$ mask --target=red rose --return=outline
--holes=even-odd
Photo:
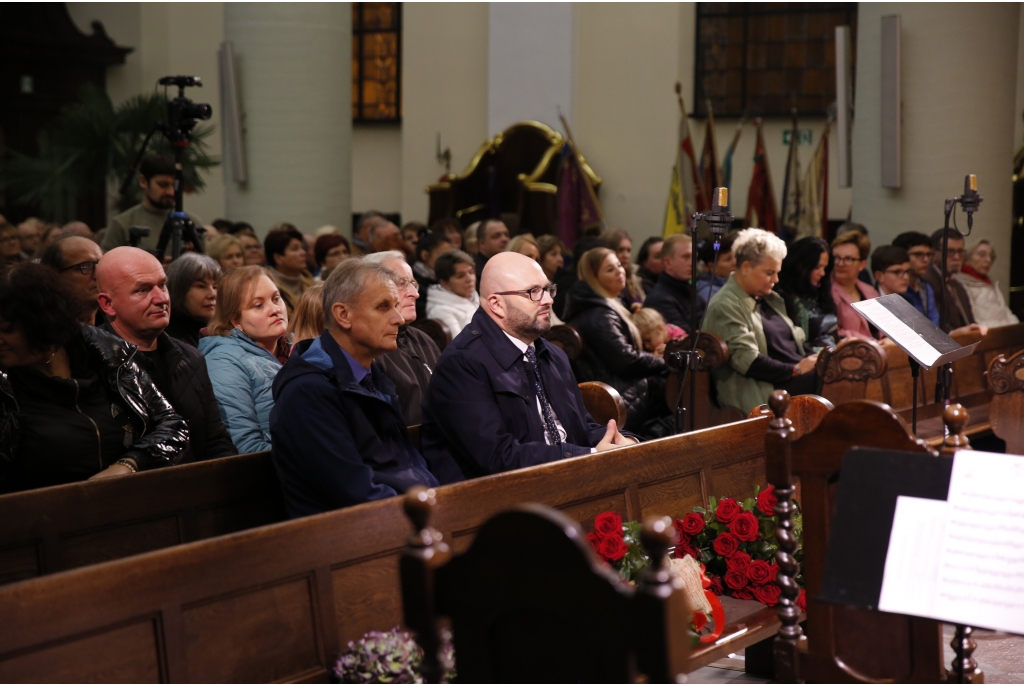
[[[731,570],[736,570],[743,573],[746,573],[748,565],[752,562],[749,554],[742,552],[738,552],[726,560],[727,568]]]
[[[741,508],[733,498],[723,498],[718,504],[716,509],[715,516],[718,522],[725,524],[731,523],[741,512]]]
[[[725,572],[724,581],[726,586],[733,590],[738,590],[746,587],[748,583],[746,574],[740,571],[730,569]]]
[[[715,552],[726,557],[731,557],[739,550],[740,540],[735,535],[729,532],[721,532],[715,539],[712,545]]]
[[[746,574],[749,579],[754,585],[761,586],[767,584],[771,581],[772,573],[771,567],[767,562],[760,560],[753,560],[746,569]]]
[[[806,612],[807,607],[806,604],[806,591],[803,589],[801,589],[796,601],[796,605],[801,611]]]
[[[615,512],[605,512],[597,516],[594,521],[594,531],[599,537],[603,538],[612,535],[622,538],[622,520],[620,515]]]
[[[736,516],[729,525],[730,531],[736,535],[741,541],[748,542],[753,542],[758,538],[759,532],[759,523],[755,515],[750,512],[742,512]]]
[[[745,600],[749,600],[754,599],[754,595],[751,589],[748,587],[740,590],[736,590],[731,593],[731,596],[737,599]]]
[[[774,508],[777,503],[778,499],[774,492],[774,486],[770,485],[765,489],[757,494],[756,505],[759,511],[766,516],[770,517],[774,515]]]
[[[707,622],[707,616],[701,612],[697,611],[693,611],[693,624],[695,631],[699,633],[703,629]]]
[[[598,551],[601,539],[596,533],[592,532],[586,535],[587,540],[591,545],[595,551]]]
[[[683,548],[683,556],[689,555],[699,562],[701,559],[701,551],[696,545],[689,544]]]
[[[599,554],[606,560],[610,562],[620,561],[626,555],[628,548],[626,544],[622,538],[611,535],[601,539],[599,543],[598,550]]]
[[[713,594],[717,595],[721,595],[723,592],[723,584],[721,576],[711,576],[710,579],[710,585],[708,588]]]
[[[773,561],[770,565],[771,573],[770,582],[774,582],[777,580],[777,576],[779,571],[779,566]]]
[[[755,599],[769,607],[775,606],[778,602],[779,597],[781,593],[781,588],[777,585],[773,584],[757,586],[753,588],[753,594]]]
[[[681,527],[681,531],[691,536],[699,535],[705,529],[705,521],[703,517],[695,513],[688,513],[682,520]]]

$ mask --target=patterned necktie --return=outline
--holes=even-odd
[[[525,352],[527,371],[533,383],[537,399],[539,400],[545,424],[545,429],[548,440],[552,445],[560,445],[561,441],[554,414],[545,394],[540,378],[535,349],[530,345]]]
[[[359,383],[362,387],[374,395],[380,397],[381,395],[377,390],[372,380],[370,372],[363,377],[363,378]]]

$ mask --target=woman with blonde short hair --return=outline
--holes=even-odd
[[[740,232],[733,244],[732,250],[736,258],[736,269],[708,305],[703,330],[715,333],[725,341],[730,351],[730,363],[712,372],[720,404],[737,407],[746,415],[753,408],[767,402],[769,395],[774,388],[786,389],[792,395],[812,393],[816,391],[815,355],[807,356],[804,348],[805,334],[787,315],[784,299],[773,290],[787,250],[785,243],[772,233],[757,228],[749,228]]]

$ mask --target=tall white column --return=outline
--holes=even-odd
[[[351,225],[351,3],[242,3],[225,4],[225,35],[233,44],[242,111],[248,178],[244,187],[228,180],[227,209],[230,219],[250,221],[262,235],[276,222],[289,221],[308,234],[323,224],[332,224],[347,232]]]
[[[858,15],[855,112],[853,138],[853,220],[867,225],[874,245],[886,244],[899,233],[912,230],[930,234],[943,225],[943,199],[962,193],[965,174],[976,173],[984,201],[974,223],[974,233],[967,240],[968,245],[983,237],[991,240],[999,257],[992,270],[1004,291],[1008,289],[1012,199],[1012,161],[1015,148],[1014,131],[1020,6],[1016,4],[925,3],[860,3]],[[881,187],[880,17],[891,14],[902,15],[902,189]],[[961,214],[959,226],[967,228]]]

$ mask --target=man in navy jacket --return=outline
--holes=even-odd
[[[635,439],[620,434],[612,419],[606,427],[591,420],[564,351],[540,337],[549,327],[554,291],[537,262],[519,253],[503,252],[489,259],[481,277],[481,306],[469,324],[441,354],[423,404],[423,450],[432,471],[443,484],[633,444]]]
[[[300,342],[272,384],[275,403],[271,416],[272,457],[282,486],[287,512],[293,518],[401,494],[414,485],[434,486],[438,484],[410,440],[395,387],[373,360],[385,352],[396,348],[399,327],[404,321],[398,309],[400,303],[393,273],[382,266],[353,259],[340,263],[324,285],[324,309],[329,328],[316,340]]]

